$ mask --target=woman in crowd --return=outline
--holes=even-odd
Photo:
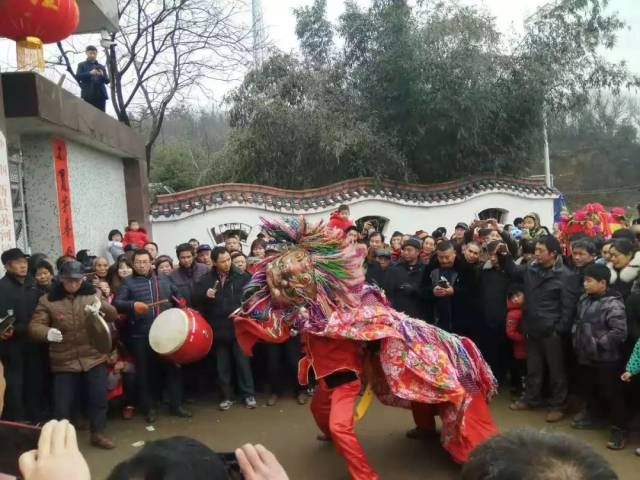
[[[395,231],[391,237],[390,240],[391,256],[391,260],[395,262],[400,258],[401,254],[401,248],[403,241],[404,236],[400,231]]]
[[[36,281],[36,288],[40,291],[41,295],[48,293],[51,287],[53,281],[54,275],[53,267],[48,261],[44,260],[40,260],[35,266],[34,277]]]
[[[620,293],[625,300],[629,297],[634,283],[638,278],[640,270],[640,254],[632,242],[624,238],[613,240],[609,249],[610,262],[608,264],[611,274],[611,287]]]
[[[432,236],[428,235],[423,239],[422,250],[420,256],[423,263],[427,265],[429,264],[432,255],[435,250],[435,240]]]
[[[107,279],[113,293],[116,294],[120,287],[124,278],[133,274],[133,268],[131,263],[127,256],[121,255],[113,265],[109,267],[106,280]]]
[[[163,274],[168,275],[173,271],[173,261],[171,257],[167,255],[160,255],[154,263],[156,272],[159,274]]]

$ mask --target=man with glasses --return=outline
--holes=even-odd
[[[149,343],[149,330],[154,320],[162,311],[177,306],[182,306],[186,301],[181,297],[177,288],[166,275],[156,275],[152,268],[151,256],[145,249],[135,250],[133,257],[133,275],[125,278],[113,303],[119,312],[127,315],[129,320],[128,337],[124,340],[135,359],[139,406],[144,414],[148,423],[154,423],[157,415],[156,407],[165,386],[168,392],[170,409],[172,414],[179,417],[191,417],[192,413],[182,407],[182,374],[180,366],[166,361],[152,350]],[[161,384],[164,376],[165,385]]]

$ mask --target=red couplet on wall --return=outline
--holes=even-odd
[[[71,196],[69,178],[66,143],[61,139],[53,137],[52,142],[58,204],[58,213],[62,252],[66,255],[75,255],[75,248],[71,204]]]

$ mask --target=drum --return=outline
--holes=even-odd
[[[180,364],[187,364],[199,361],[206,356],[212,347],[213,333],[211,327],[197,311],[187,308],[171,308],[158,315],[151,326],[149,334],[149,344],[154,351],[168,360]]]

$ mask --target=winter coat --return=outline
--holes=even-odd
[[[350,219],[342,217],[337,210],[331,213],[329,221],[327,225],[328,228],[335,228],[339,229],[343,231],[350,227],[354,225]]]
[[[51,327],[61,331],[63,338],[62,343],[49,343],[50,368],[52,372],[85,372],[106,361],[107,356],[97,351],[90,343],[86,323],[88,314],[84,311],[86,306],[94,304],[98,297],[95,287],[84,281],[76,294],[70,294],[65,291],[62,283],[56,283],[52,288],[49,294],[40,298],[29,327],[29,334],[36,340],[40,342],[47,342],[47,333]],[[117,319],[116,309],[101,299],[101,311],[107,321],[112,322]]]
[[[0,316],[6,316],[8,310],[13,310],[13,314],[15,318],[13,325],[13,335],[9,338],[5,340],[0,340],[0,355],[19,352],[23,343],[28,340],[28,328],[34,310],[38,302],[40,294],[32,277],[27,277],[23,283],[20,283],[12,274],[6,273],[4,277],[0,280]]]
[[[583,293],[578,303],[576,321],[572,329],[572,340],[575,354],[580,365],[589,365],[599,362],[612,362],[620,360],[622,346],[627,336],[627,323],[624,303],[620,294],[611,289],[599,297]]]
[[[633,375],[637,375],[640,371],[640,340],[638,340],[635,345],[627,363],[625,370]]]
[[[198,281],[210,271],[210,268],[206,265],[198,263],[194,261],[192,267],[188,269],[184,268],[181,266],[170,273],[169,277],[176,286],[182,297],[187,300],[187,306],[192,306],[192,296],[195,285]]]
[[[528,230],[523,228],[522,235],[525,238],[529,238],[533,240],[546,235],[551,235],[547,227],[541,225],[539,214],[532,212],[522,217],[525,218],[529,217],[534,219],[534,227]]]
[[[507,306],[505,300],[510,282],[510,278],[504,271],[493,268],[491,261],[487,261],[482,268],[478,285],[481,296],[481,310],[484,326],[504,333],[507,314]]]
[[[564,334],[570,332],[573,321],[578,297],[578,288],[570,271],[564,264],[561,255],[557,257],[555,264],[549,268],[545,268],[535,261],[525,265],[516,265],[510,255],[500,255],[499,260],[505,271],[513,281],[524,283],[525,304],[524,302],[522,324],[524,333],[532,337],[544,338],[554,334]]]
[[[122,243],[126,246],[126,245],[133,244],[139,248],[143,248],[145,244],[149,242],[146,230],[143,228],[133,231],[128,226],[125,230],[125,232]]]
[[[109,241],[106,248],[107,252],[112,259],[111,263],[115,263],[120,256],[124,254],[123,242]]]
[[[628,265],[619,271],[613,267],[613,263],[608,263],[608,266],[611,273],[610,286],[621,294],[624,299],[628,298],[632,290],[634,284],[638,279],[640,272],[640,250],[634,254],[634,255]]]
[[[135,337],[143,337],[148,336],[149,330],[155,318],[164,311],[179,305],[180,294],[177,288],[166,275],[158,275],[152,272],[147,276],[138,275],[134,271],[133,275],[124,278],[121,285],[116,294],[113,304],[119,312],[128,316],[128,323],[125,329],[128,335]],[[148,304],[155,303],[162,300],[170,301],[150,308],[144,313],[135,313],[134,302],[142,302]]]
[[[233,321],[229,316],[242,304],[243,289],[252,277],[248,274],[232,267],[223,284],[218,285],[215,299],[208,298],[206,294],[208,289],[213,287],[220,279],[217,269],[213,268],[197,282],[194,288],[193,300],[196,307],[213,328],[215,342],[231,343],[235,338],[235,329]]]
[[[386,272],[385,282],[385,292],[393,308],[414,318],[425,320],[429,320],[430,316],[427,311],[427,305],[424,298],[423,292],[421,291],[423,274],[425,266],[419,261],[414,265],[409,265],[403,259],[394,266],[389,266]]]
[[[521,322],[523,314],[521,306],[508,298],[506,303],[507,307],[506,334],[509,339],[513,342],[513,354],[515,359],[526,359],[527,355],[525,337],[521,330]]]
[[[79,63],[77,68],[76,77],[81,88],[81,98],[88,101],[103,99],[108,99],[106,86],[109,82],[109,77],[105,68],[96,61],[84,61]],[[97,69],[102,71],[102,76],[96,76],[89,74],[92,69]]]
[[[369,262],[366,272],[365,278],[367,283],[371,285],[376,285],[385,292],[386,290],[386,282],[387,272],[396,264],[392,262],[388,265],[387,269],[383,269],[377,261]]]

